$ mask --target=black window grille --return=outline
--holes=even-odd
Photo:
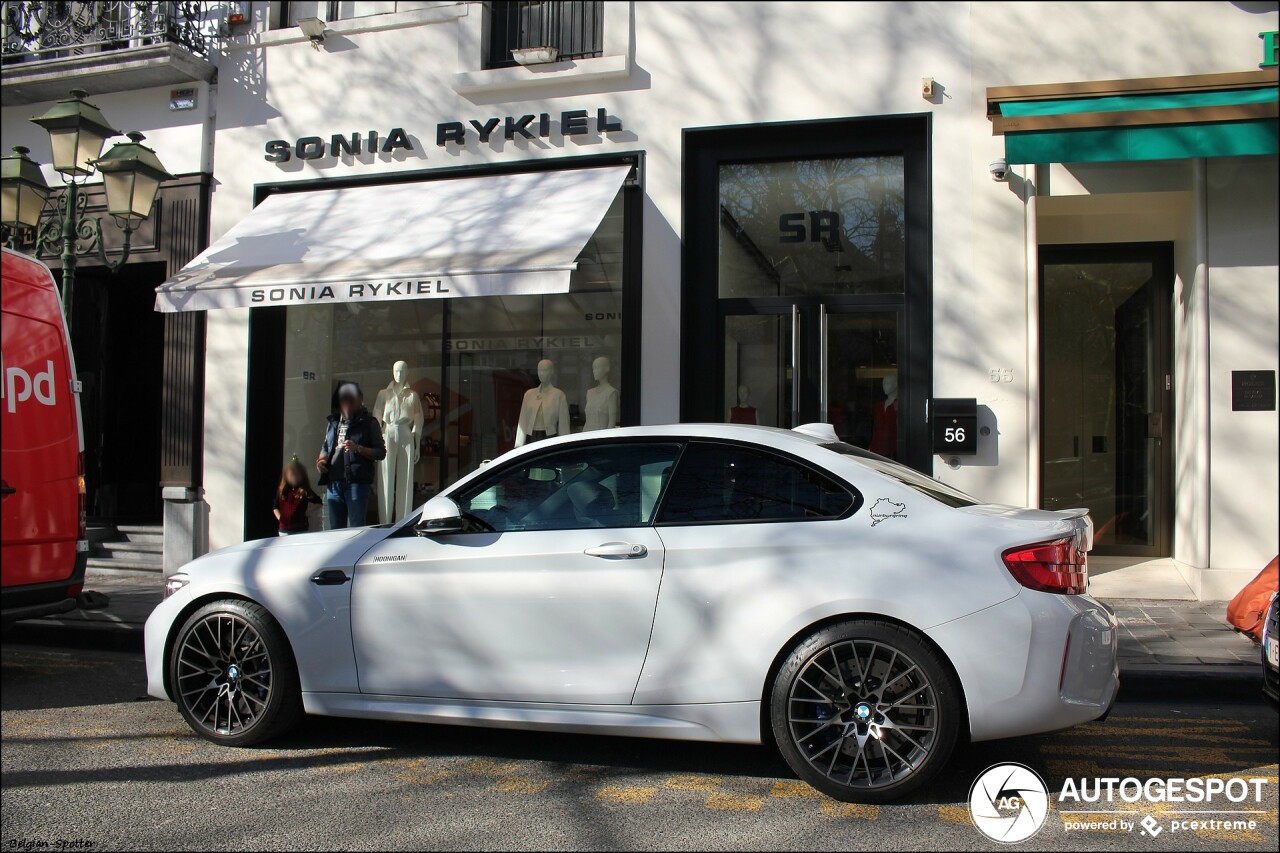
[[[512,0],[512,2],[490,2],[490,27],[485,68],[511,67],[517,64],[512,51],[524,48],[555,47],[558,51],[558,60],[578,59],[602,56],[603,49],[603,2],[555,2],[551,0]]]

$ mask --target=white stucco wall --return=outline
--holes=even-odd
[[[212,171],[213,131],[213,115],[216,99],[216,87],[202,82],[187,85],[197,89],[197,104],[194,110],[172,111],[169,107],[172,86],[88,96],[86,100],[98,107],[112,124],[123,133],[138,130],[146,136],[145,144],[154,149],[164,166],[174,175]],[[47,183],[55,187],[62,183],[61,175],[52,170],[48,133],[28,120],[44,113],[54,104],[50,102],[0,107],[0,122],[6,154],[12,145],[24,145],[32,151],[28,156],[41,163]],[[113,142],[128,141],[122,136],[107,142],[103,151],[109,150]]]
[[[458,93],[453,75],[477,70],[482,15],[479,6],[444,4],[422,15],[437,22],[369,31],[342,30],[317,51],[303,41],[232,49],[221,62],[212,229],[214,239],[251,210],[254,184],[633,150],[645,151],[642,418],[652,424],[679,417],[679,348],[671,345],[680,330],[681,138],[683,128],[858,116],[931,113],[935,395],[977,397],[995,430],[995,447],[953,469],[938,461],[938,476],[992,500],[1024,505],[1037,499],[1035,289],[1036,200],[1027,182],[1036,170],[1022,169],[1006,184],[991,181],[986,165],[1004,150],[984,114],[987,86],[1251,70],[1260,58],[1259,30],[1277,28],[1275,10],[1256,14],[1254,5],[1219,2],[1043,4],[965,3],[639,3],[609,3],[606,53],[626,55],[630,69],[604,79],[584,77]],[[248,362],[245,311],[210,313],[206,433],[206,478],[214,547],[238,541],[242,534],[243,472],[218,460],[242,459]],[[435,146],[436,122],[600,107],[624,122],[625,133],[559,139],[471,142],[462,150]],[[402,127],[415,137],[413,154],[270,163],[262,158],[266,140]],[[1152,229],[1188,234],[1188,211],[1149,224]],[[1222,276],[1246,276],[1255,288],[1268,267],[1224,266]],[[921,77],[934,77],[943,93],[931,103],[919,94]],[[1179,254],[1179,275],[1195,278],[1196,256]],[[1178,193],[1185,208],[1192,188],[1185,185],[1145,191]],[[1180,498],[1203,481],[1203,472],[1178,485]],[[1275,511],[1250,523],[1275,532]],[[1008,369],[1013,381],[991,383],[991,371]],[[1252,554],[1214,551],[1227,561],[1250,560]],[[1252,363],[1261,356],[1249,349],[1228,357]],[[259,33],[252,38],[280,42],[289,33]],[[1269,311],[1274,364],[1274,297]],[[1249,548],[1266,550],[1255,535]]]
[[[1280,471],[1277,464],[1277,449],[1280,445],[1277,412],[1232,411],[1232,370],[1279,370],[1277,318],[1280,314],[1280,282],[1277,278],[1278,170],[1274,157],[1216,159],[1207,163],[1208,280],[1210,296],[1211,541],[1210,564],[1216,571],[1236,571],[1236,577],[1222,576],[1222,590],[1209,589],[1203,597],[1222,597],[1233,594],[1280,550],[1277,540],[1277,520],[1280,516]]]

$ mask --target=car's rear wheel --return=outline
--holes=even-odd
[[[771,724],[777,745],[792,769],[805,781],[834,798],[850,802],[878,803],[894,800],[929,782],[948,761],[960,732],[962,704],[956,679],[938,653],[918,635],[903,626],[883,621],[857,620],[822,628],[801,642],[785,660],[774,681],[771,700]]]
[[[173,644],[170,661],[170,684],[181,713],[193,730],[213,742],[244,747],[277,736],[295,724],[302,712],[298,674],[287,638],[277,621],[260,605],[240,600],[222,600],[202,606],[187,619]]]

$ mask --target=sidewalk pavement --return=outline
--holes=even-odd
[[[1225,623],[1226,602],[1118,598],[1102,601],[1114,611],[1120,624],[1118,657],[1125,697],[1206,692],[1206,698],[1256,697],[1261,689],[1260,647]],[[159,572],[89,569],[84,588],[107,594],[111,601],[105,610],[81,611],[21,623],[45,634],[68,628],[80,634],[82,643],[109,640],[119,647],[141,648],[143,622],[162,598],[163,577]]]

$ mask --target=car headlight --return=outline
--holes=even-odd
[[[165,579],[163,597],[166,599],[179,591],[185,587],[190,583],[190,579],[188,575],[184,573],[177,573]]]

